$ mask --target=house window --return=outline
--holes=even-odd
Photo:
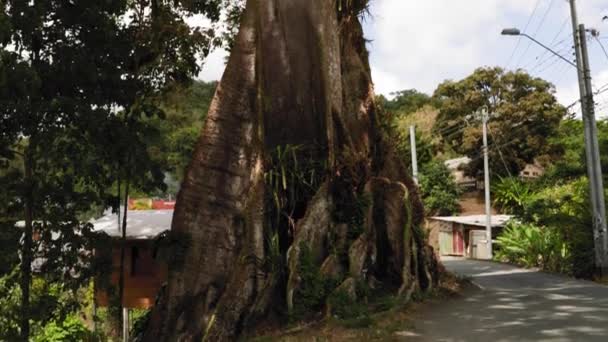
[[[154,275],[154,271],[155,261],[151,254],[150,250],[133,246],[131,252],[131,276],[149,276]]]

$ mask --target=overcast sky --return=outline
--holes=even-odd
[[[373,79],[377,93],[389,96],[391,92],[413,88],[431,94],[438,84],[447,79],[458,80],[470,74],[475,68],[483,66],[499,66],[511,69],[523,68],[533,75],[544,78],[556,85],[558,99],[566,106],[578,99],[578,89],[575,69],[524,38],[499,35],[504,27],[516,27],[550,46],[568,58],[573,59],[572,34],[568,2],[564,0],[432,0],[415,1],[403,0],[372,0],[371,15],[364,20],[366,38],[371,40],[369,46]],[[608,50],[608,20],[602,22],[602,17],[608,14],[608,0],[579,0],[578,4],[581,23],[600,31],[600,40]],[[608,60],[597,41],[591,40],[589,44],[594,86],[599,89],[608,84]],[[207,60],[200,77],[205,80],[218,80],[223,72],[225,51],[214,51]],[[608,117],[608,91],[596,97],[600,117]]]

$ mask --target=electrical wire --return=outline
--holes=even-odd
[[[494,151],[495,147],[496,149],[501,148],[512,145],[519,142],[518,140],[511,140],[511,141],[503,143],[504,144],[496,144],[496,143],[488,145],[488,152],[493,151]],[[483,146],[478,152],[471,157],[470,156],[471,162],[479,160],[479,159],[484,157],[483,152],[484,154],[483,148]]]
[[[569,16],[566,16],[558,32],[557,33],[548,45],[552,46],[550,45],[556,46],[570,39],[571,39],[568,33],[565,38],[564,38],[554,45],[553,45],[554,43],[558,38],[567,26],[567,25],[569,21]],[[549,54],[549,50],[545,49],[543,53],[539,58],[543,58],[548,52]]]
[[[553,54],[549,56],[545,57],[549,50],[545,49],[543,54],[539,56],[534,60],[527,65],[524,69],[532,70],[536,68],[540,65],[544,63],[548,60],[551,60],[558,57]],[[555,50],[561,51],[571,49],[567,42],[568,38],[565,38],[554,44],[550,49]],[[557,52],[560,53],[562,52]]]
[[[532,73],[537,70],[543,70],[549,69],[545,66],[548,64],[550,65],[554,65],[558,62],[563,62],[563,60],[555,55],[553,53],[551,56],[534,66],[534,68],[530,69],[531,74]],[[567,47],[562,49],[558,51],[557,50],[557,54],[562,55],[570,51],[572,47]],[[546,68],[541,68],[544,67]]]
[[[521,43],[522,38],[520,35],[517,40],[517,42],[509,58],[505,64],[505,68],[507,68],[511,62],[517,50]],[[537,0],[534,8],[530,16],[529,17],[527,22],[524,28],[524,32],[526,31],[530,24],[537,10],[541,0]]]
[[[599,44],[607,59],[608,59],[608,53],[606,49],[603,44],[597,36],[593,36],[596,40],[598,44]]]
[[[537,28],[533,34],[531,34],[531,38],[535,38],[538,33],[543,25],[545,21],[553,6],[555,0],[551,0]],[[519,66],[524,57],[527,53],[532,43],[533,42],[529,41],[526,48],[516,64],[518,66]]]
[[[554,85],[557,86],[557,84],[561,83],[562,80],[569,74],[564,71],[571,65],[564,63],[563,63],[560,68],[556,70],[556,72],[559,76],[557,80],[555,82],[554,80]],[[574,53],[574,49],[572,47],[571,49],[572,53]]]
[[[513,176],[509,168],[508,167],[503,155],[501,148],[500,150],[500,145],[499,145],[495,148],[497,148],[500,158],[505,169],[511,178],[513,177]],[[498,141],[492,131],[492,130],[488,124],[487,126],[488,132],[489,134],[496,143],[498,143]]]
[[[563,65],[569,65],[565,63],[564,62],[564,61],[559,58],[557,58],[553,60],[553,62],[547,65],[543,68],[538,71],[539,74],[542,74],[558,63],[563,63]]]

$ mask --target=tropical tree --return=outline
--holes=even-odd
[[[204,56],[215,43],[212,31],[188,27],[183,16],[202,13],[213,20],[219,20],[219,1],[113,1],[90,2],[5,0],[0,2],[0,146],[2,192],[9,200],[2,204],[3,222],[10,225],[23,220],[23,237],[20,252],[20,269],[16,277],[20,285],[20,340],[29,340],[30,322],[35,311],[30,302],[33,261],[43,261],[41,272],[45,277],[76,287],[90,274],[87,259],[92,247],[88,238],[91,227],[83,215],[95,204],[118,207],[119,197],[127,198],[129,187],[151,188],[162,184],[162,172],[147,154],[146,144],[155,130],[141,118],[164,115],[158,104],[160,95],[173,86],[187,82],[199,71],[198,59]]]
[[[461,191],[450,171],[444,163],[436,160],[425,165],[422,169],[420,175],[420,189],[422,199],[427,215],[431,216],[436,215],[452,215],[458,213],[460,209],[459,200]]]
[[[394,288],[407,298],[416,290],[427,291],[437,283],[432,254],[418,228],[423,214],[416,189],[382,130],[382,118],[377,116],[365,42],[359,17],[367,7],[366,0],[280,1],[248,1],[241,17],[241,25],[225,72],[219,85],[177,200],[171,233],[181,244],[172,254],[181,256],[170,270],[167,287],[152,315],[142,339],[162,341],[187,340],[233,340],[270,312],[313,313],[323,307],[328,296],[337,291],[357,298],[356,287],[374,279]],[[275,201],[266,200],[277,188],[285,190],[292,180],[305,183],[301,191],[283,191],[280,196],[288,201],[279,212],[288,213],[287,224],[274,225]],[[301,172],[288,172],[282,165],[296,165]]]
[[[559,129],[556,135],[550,137],[550,144],[555,147],[555,153],[560,155],[560,158],[554,161],[549,169],[545,178],[548,182],[563,180],[573,180],[587,175],[585,156],[584,129],[582,120],[570,118],[561,122]],[[598,136],[598,140],[601,151],[608,151],[608,122],[604,120],[597,121]],[[608,170],[608,155],[602,154],[600,159],[602,170]]]
[[[387,110],[401,114],[407,114],[412,113],[427,105],[433,105],[433,100],[430,96],[415,89],[410,89],[406,90],[403,90],[391,93],[393,100],[387,100],[382,96],[383,104]]]
[[[176,87],[162,96],[160,107],[165,114],[163,118],[154,117],[149,120],[151,125],[158,130],[157,139],[152,141],[148,144],[148,151],[154,161],[160,164],[163,169],[168,171],[174,179],[179,180],[183,178],[185,168],[189,163],[212,100],[218,82],[210,82],[195,81],[184,86]]]
[[[484,106],[490,114],[489,127],[489,143],[493,174],[501,176],[517,175],[528,162],[551,160],[553,150],[548,138],[557,133],[560,121],[566,113],[565,108],[558,103],[554,95],[555,90],[553,85],[542,79],[532,77],[523,71],[506,72],[499,67],[477,69],[473,74],[459,81],[447,81],[439,85],[433,96],[439,103],[440,112],[435,125],[435,132],[443,137],[444,142],[449,145],[457,152],[471,157],[472,161],[466,171],[470,175],[475,176],[482,167],[482,129],[479,116],[474,115]]]

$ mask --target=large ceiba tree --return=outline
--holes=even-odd
[[[436,262],[419,229],[422,212],[416,189],[386,138],[375,105],[367,53],[359,16],[368,4],[366,0],[248,0],[241,18],[241,24],[227,66],[212,103],[199,141],[178,197],[171,234],[175,242],[168,284],[152,314],[143,339],[158,341],[232,340],[275,312],[301,312],[326,309],[325,298],[338,291],[357,299],[359,285],[387,288],[407,298],[415,291],[428,291],[436,282]]]

